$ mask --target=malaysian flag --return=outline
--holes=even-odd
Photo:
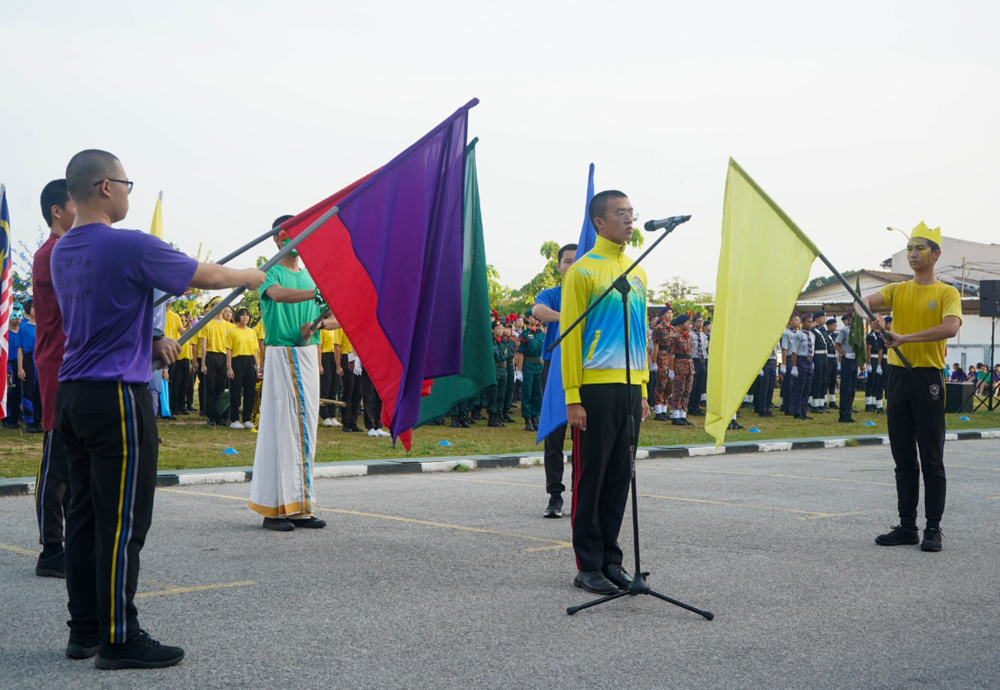
[[[9,321],[13,304],[11,253],[11,235],[5,187],[0,184],[0,263],[0,310],[0,420],[6,416],[8,382],[7,377],[8,361],[9,355],[8,336]]]

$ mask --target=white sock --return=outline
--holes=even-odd
[[[686,418],[687,413],[686,410],[681,410],[679,411],[681,418],[687,419]]]
[[[876,405],[877,409],[882,409],[883,407],[883,402],[881,399],[876,401]]]
[[[673,419],[680,419],[681,417],[681,411],[679,410],[672,410],[670,414],[670,418]]]
[[[748,395],[747,397],[747,401],[752,405],[754,402],[754,396],[752,395]]]

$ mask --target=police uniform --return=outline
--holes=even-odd
[[[545,335],[541,330],[527,327],[520,334],[519,349],[522,356],[522,385],[521,408],[526,430],[535,431],[538,417],[541,411],[541,378],[543,365],[541,355]]]
[[[779,342],[783,355],[780,372],[782,375],[782,380],[780,388],[780,409],[788,415],[792,414],[789,404],[790,397],[791,376],[789,376],[791,356],[789,350],[791,339],[796,331],[790,328],[786,328]]]
[[[814,372],[813,367],[814,339],[810,330],[803,327],[792,336],[788,352],[792,355],[791,366],[787,373],[791,379],[789,408],[793,416],[798,419],[808,419],[806,414],[808,397],[811,391],[812,381]]]
[[[672,423],[679,426],[694,425],[686,419],[689,399],[694,376],[694,369],[692,361],[692,355],[694,347],[690,332],[684,332],[676,328],[689,320],[688,314],[681,314],[670,323],[675,329],[668,341],[668,351],[673,360],[673,367],[674,377],[672,381],[669,405],[671,412]]]
[[[878,331],[871,331],[866,337],[866,347],[869,351],[868,363],[866,369],[868,375],[865,392],[866,396],[866,412],[872,412],[883,413],[882,400],[884,388],[884,374],[888,365],[884,358],[887,350],[882,333]]]
[[[840,407],[839,422],[853,422],[852,415],[852,409],[855,393],[858,370],[856,356],[850,343],[850,312],[841,318],[845,326],[836,332],[835,342],[846,354],[841,357],[840,380]]]
[[[770,408],[776,381],[778,362],[781,350],[779,345],[775,344],[768,359],[758,376],[759,385],[755,399],[755,409],[758,415],[764,417],[774,416]]]
[[[688,413],[694,415],[704,415],[701,406],[702,397],[706,390],[707,372],[707,335],[700,331],[692,330],[690,333],[692,345],[692,354],[693,378],[688,403]],[[696,313],[695,319],[701,318]]]
[[[832,325],[836,325],[836,318],[827,318],[826,325],[823,334],[827,342],[827,379],[826,398],[830,409],[839,409],[836,401],[836,397],[838,374],[838,354],[834,346],[834,332],[828,328]]]
[[[827,381],[828,353],[831,348],[825,335],[825,312],[820,311],[813,314],[814,325],[811,331],[814,339],[813,376],[813,381],[809,395],[810,399],[809,404],[810,410],[814,413],[824,413]]]

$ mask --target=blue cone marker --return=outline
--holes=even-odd
[[[875,423],[872,421],[867,421],[866,424],[866,426],[875,426]]]
[[[222,454],[234,455],[236,455],[239,453],[233,448],[228,448],[224,450],[223,449]]]
[[[749,430],[750,433],[761,433],[759,429],[755,427]]]
[[[436,445],[443,446],[453,446],[450,442],[446,440],[442,440]]]
[[[963,416],[959,418],[962,421],[969,421],[970,418],[967,416]]]

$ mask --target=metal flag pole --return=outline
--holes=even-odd
[[[280,250],[267,262],[257,269],[265,273],[275,265],[315,231],[331,218],[339,213],[339,207],[335,205],[309,226]],[[235,299],[247,289],[244,287],[239,287],[221,300],[177,341],[183,347],[194,335]],[[162,360],[156,358],[151,365],[154,371],[164,366]],[[264,235],[259,241],[271,235]]]
[[[216,264],[223,265],[252,248],[258,245],[266,239],[275,235],[282,229],[279,224],[270,230],[240,247],[216,262]],[[162,303],[170,299],[175,296],[169,295],[163,295],[154,302],[154,307],[158,306]]]
[[[819,253],[818,257],[832,272],[839,281],[848,291],[853,299],[863,310],[871,321],[874,321],[875,315],[867,305],[841,274],[823,254]],[[898,347],[892,347],[900,360],[908,370],[913,367],[904,356]]]

